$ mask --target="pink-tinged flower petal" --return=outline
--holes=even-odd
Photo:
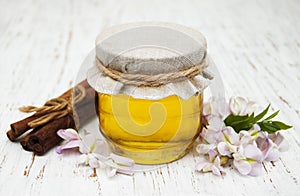
[[[212,168],[212,172],[215,174],[220,176],[222,173],[225,173],[222,166],[220,164],[220,158],[218,155],[215,159],[213,164],[214,164]]]
[[[214,160],[217,155],[217,152],[214,150],[210,150],[208,151],[209,161],[212,162]]]
[[[271,150],[270,150],[268,154],[265,158],[265,160],[270,161],[277,161],[279,159],[280,155],[279,150],[278,151],[277,147],[273,146]]]
[[[209,103],[205,103],[203,106],[203,115],[205,116],[213,114],[212,113],[212,106],[211,102],[207,102]]]
[[[222,119],[222,120],[227,117],[230,113],[230,110],[228,104],[227,104],[225,99],[221,98],[215,98],[213,101],[213,110],[212,114]]]
[[[263,159],[263,155],[262,153],[255,144],[249,144],[244,146],[246,147],[241,146],[239,147],[238,152],[233,154],[234,161],[233,162],[236,169],[243,175],[258,175],[260,172],[262,164],[261,162]]]
[[[56,152],[59,154],[63,153],[62,152],[62,150],[61,146],[59,146],[56,148]]]
[[[215,132],[216,132],[222,129],[225,125],[225,124],[222,118],[221,118],[217,116],[213,116],[209,119],[208,123],[209,125],[209,129],[214,131]]]
[[[221,176],[221,173],[219,169],[215,166],[213,166],[212,169],[213,174],[220,176]]]
[[[100,139],[96,140],[95,144],[96,146],[93,152],[99,154],[106,156],[109,156],[110,152],[109,146],[102,140],[98,140]]]
[[[254,125],[255,128],[253,128],[248,131],[241,131],[239,132],[240,138],[240,145],[245,146],[249,144],[251,144],[255,145],[255,141],[264,140],[267,136],[265,132],[257,130],[258,128]]]
[[[217,141],[218,143],[218,141],[220,137],[220,133],[222,132],[218,131],[213,130],[215,129],[210,129],[211,128],[207,129],[203,129],[203,135],[202,133],[203,139],[204,141],[209,144],[215,144]]]
[[[129,169],[130,170],[121,169],[117,169],[116,173],[117,172],[118,173],[127,175],[132,176],[134,173],[134,171]]]
[[[92,155],[93,156],[99,160],[99,161],[104,162],[108,161],[109,160],[109,156],[102,155],[102,154],[95,153],[91,153]]]
[[[241,115],[245,115],[247,114],[251,115],[253,113],[257,110],[257,105],[256,103],[252,101],[248,101],[248,104],[247,102],[245,109],[244,107],[244,111],[241,112]]]
[[[205,165],[202,170],[203,173],[210,172],[212,171],[213,163],[208,163],[210,164]]]
[[[271,134],[268,136],[278,147],[279,151],[283,152],[288,150],[289,146],[289,144],[284,137],[280,132],[275,132],[277,133]]]
[[[90,149],[93,145],[95,148],[96,143],[95,145],[95,136],[91,134],[87,134],[89,135],[84,135],[86,136],[82,137],[82,144],[83,144],[80,149],[81,151],[82,149],[82,153],[89,153],[90,151]]]
[[[79,140],[80,138],[76,130],[72,129],[61,129],[57,131],[57,135],[59,136],[65,140]]]
[[[85,144],[81,142],[79,148],[80,153],[85,154],[89,153],[89,147],[85,145]]]
[[[258,161],[262,161],[263,157],[263,154],[262,153],[257,146],[250,144],[251,145],[247,145],[244,149],[244,156],[251,159]]]
[[[276,145],[279,145],[281,142],[283,138],[281,137],[277,137],[278,135],[278,131],[277,133],[273,133],[268,135],[268,138],[272,140]]]
[[[243,131],[245,130],[239,132],[240,140],[240,145],[244,145],[243,146],[250,144],[252,137],[251,139],[251,135],[249,131]]]
[[[222,131],[224,138],[224,140],[230,143],[230,144],[237,145],[239,144],[240,138],[238,134],[236,133],[232,127],[225,127]]]
[[[207,129],[206,131],[205,138],[204,136],[205,141],[206,141],[211,144],[216,142],[216,136],[218,133],[218,132],[212,129]]]
[[[267,156],[268,152],[270,151],[272,147],[272,143],[273,143],[270,139],[266,138],[257,138],[256,140],[257,146],[262,152],[264,156]]]
[[[235,153],[232,155],[234,159],[235,160],[237,161],[244,160],[247,158],[243,156],[243,155],[239,153]]]
[[[95,158],[91,158],[89,161],[89,166],[92,168],[99,168],[100,166],[100,165],[97,159]]]
[[[199,171],[200,172],[203,168],[209,164],[211,164],[209,162],[205,161],[198,163],[196,167],[196,171]]]
[[[229,144],[231,143],[225,142],[220,142],[217,147],[219,153],[224,156],[228,156],[231,157],[232,153],[233,153],[237,152],[237,148],[239,147]]]
[[[200,141],[204,141],[203,140],[206,134],[207,129],[203,128],[203,129],[200,133],[199,135],[200,139]]]
[[[272,140],[268,138],[257,138],[257,144],[259,148],[262,152],[265,160],[270,161],[275,161],[279,159],[279,153],[278,148],[276,144],[274,144]]]
[[[261,174],[262,170],[262,163],[256,162],[252,164],[251,163],[252,168],[251,172],[247,175],[256,176],[257,176]]]
[[[229,103],[229,107],[232,114],[237,115],[249,115],[256,111],[257,107],[256,103],[245,98],[241,97],[234,97],[230,99]]]
[[[117,171],[117,169],[116,168],[108,167],[106,169],[106,173],[108,177],[112,177],[116,175]]]
[[[241,97],[234,97],[230,99],[229,103],[229,107],[232,114],[237,115],[241,115],[241,114],[245,109],[248,101],[245,98]]]
[[[250,164],[251,163],[249,163],[246,161],[241,160],[237,161],[239,160],[234,160],[233,163],[236,169],[243,175],[247,175],[251,172],[252,168]]]
[[[224,103],[226,104],[223,106],[221,111],[220,112],[220,116],[224,121],[225,119],[229,114],[230,116],[230,110],[228,104]]]
[[[198,146],[197,144],[196,151],[200,154],[204,154],[208,153],[209,150],[211,150],[215,148],[215,145],[213,144],[199,144]]]
[[[133,166],[135,163],[133,159],[132,161],[132,159],[120,156],[113,153],[111,153],[110,156],[111,159],[116,163],[120,165],[127,166]]]
[[[70,140],[70,141],[56,148],[56,152],[59,154],[61,154],[63,150],[68,149],[76,148],[80,146],[81,145],[81,141],[79,140]]]
[[[261,130],[261,129],[259,125],[258,124],[254,124],[250,130],[252,130],[256,132],[262,131]]]
[[[87,159],[88,159],[86,154],[81,154],[78,158],[77,163],[82,164],[87,164],[86,161],[87,163]]]
[[[220,142],[217,146],[218,151],[221,155],[226,156],[231,154],[228,149],[227,146],[228,145],[224,142]]]
[[[81,141],[79,140],[72,140],[68,142],[62,146],[62,149],[67,149],[79,147],[81,145]]]
[[[278,148],[280,152],[284,152],[288,150],[289,148],[289,144],[287,140],[285,138],[278,147]]]

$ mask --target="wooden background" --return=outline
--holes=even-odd
[[[148,1],[130,1],[104,0],[100,1],[60,0],[43,1],[31,0],[0,0],[0,86],[1,90],[0,101],[0,195],[154,195],[289,195],[300,195],[300,123],[299,119],[300,113],[300,0],[272,0],[250,1],[243,0],[213,1],[204,0],[184,1],[175,0],[165,1],[152,0]],[[90,168],[77,167],[73,158],[59,156],[52,150],[44,156],[33,159],[32,153],[23,151],[19,144],[11,143],[5,136],[10,123],[26,116],[16,110],[19,106],[31,104],[40,105],[46,100],[58,95],[73,85],[80,66],[87,54],[93,48],[96,35],[103,29],[115,24],[137,21],[152,21],[150,20],[175,22],[196,28],[207,37],[209,54],[214,60],[222,77],[225,86],[226,96],[238,95],[247,96],[264,106],[271,102],[273,109],[281,109],[280,119],[294,126],[286,135],[290,145],[289,151],[282,154],[281,159],[273,164],[265,163],[263,174],[258,177],[243,177],[231,168],[226,168],[227,176],[217,177],[211,174],[201,174],[194,171],[197,159],[190,154],[182,159],[150,172],[135,173],[134,177],[119,175],[109,179],[100,168],[96,177],[89,177],[93,172]]]

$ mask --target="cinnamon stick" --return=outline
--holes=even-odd
[[[69,116],[65,116],[65,117],[60,118],[49,123],[43,126],[33,133],[29,133],[24,139],[24,143],[20,142],[22,146],[25,150],[28,149],[36,154],[41,155],[45,153],[48,150],[63,140],[55,133],[60,129],[69,128],[74,128],[74,122]]]
[[[24,119],[11,124],[10,126],[11,128],[12,129],[7,132],[7,137],[12,141],[13,141],[28,130],[32,128],[28,126],[28,123],[38,118],[40,116],[34,115],[33,115]]]
[[[42,115],[38,115],[34,114],[33,115],[26,118],[17,122],[11,124],[11,131],[10,129],[7,133],[7,137],[12,141],[15,141],[17,138],[32,128],[29,125],[28,127],[28,123],[40,117]],[[88,84],[87,80],[83,80],[83,81],[76,85],[81,85],[86,91],[86,95],[84,99],[82,101],[78,103],[78,105],[82,105],[94,101],[95,93],[94,89]],[[71,100],[73,91],[73,88],[70,89],[58,97],[63,98],[70,100]]]
[[[73,115],[70,115],[54,120],[47,124],[41,127],[35,129],[30,133],[23,138],[22,137],[21,143],[22,147],[26,150],[32,151],[36,154],[38,155],[42,155],[47,152],[47,151],[61,142],[63,140],[57,135],[57,131],[60,129],[72,128],[76,128],[75,125],[74,118],[71,116]],[[85,123],[95,115],[94,102],[79,106],[76,109],[80,123],[81,125]]]

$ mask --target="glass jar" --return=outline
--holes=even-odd
[[[158,100],[136,99],[130,96],[121,94],[119,95],[111,95],[98,93],[98,103],[99,119],[102,132],[115,153],[124,155],[133,159],[138,163],[145,164],[154,164],[170,162],[179,158],[185,155],[200,132],[202,106],[203,102],[202,93],[185,100],[175,95]]]
[[[206,59],[206,43],[204,37],[197,31],[178,25],[167,23],[135,23],[111,28],[98,36],[96,43],[96,57],[95,66],[88,72],[88,81],[91,85],[98,92],[97,105],[100,129],[114,153],[133,159],[136,163],[145,164],[158,164],[170,162],[179,159],[188,152],[201,130],[201,117],[203,105],[203,91],[210,79],[204,72],[207,66]],[[197,70],[194,75],[189,74],[190,70]],[[151,82],[145,79],[146,76]]]

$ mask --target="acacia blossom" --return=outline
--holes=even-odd
[[[259,148],[254,144],[250,144],[243,146],[239,146],[238,151],[232,155],[234,159],[233,163],[236,169],[243,175],[250,175],[255,176],[260,174],[261,172],[263,157],[263,155]]]
[[[235,115],[245,115],[250,114],[256,111],[257,106],[255,102],[249,100],[243,97],[232,97],[229,101],[229,105],[230,113],[234,114]]]
[[[250,175],[255,176],[260,174],[262,169],[262,163],[265,161],[275,161],[279,159],[280,154],[279,152],[284,151],[288,149],[288,144],[281,133],[279,131],[269,134],[262,130],[258,124],[253,124],[249,130],[242,130],[236,131],[231,127],[225,125],[224,120],[229,114],[248,117],[246,115],[251,116],[255,111],[257,106],[254,102],[242,97],[232,97],[228,104],[223,101],[216,101],[216,99],[211,99],[211,103],[204,103],[203,116],[206,121],[206,125],[200,134],[200,144],[196,145],[196,150],[198,153],[207,157],[206,161],[202,161],[197,166],[195,170],[205,172],[212,171],[213,174],[220,175],[224,172],[222,165],[229,159],[233,159],[233,165],[241,175]]]
[[[208,153],[208,160],[206,161],[201,162],[196,166],[196,170],[200,172],[200,171],[204,172],[208,172],[212,171],[214,174],[220,176],[223,172],[223,174],[225,173],[223,167],[222,168],[220,158],[217,153],[217,152],[213,150],[209,150]]]
[[[237,145],[239,145],[239,135],[234,131],[232,127],[226,127],[221,131],[221,135],[222,139],[221,140],[217,145],[218,152],[223,156],[227,156],[231,157],[232,153],[233,153],[237,151]]]
[[[99,139],[95,140],[93,136],[87,132],[84,133],[84,137],[80,137],[76,130],[72,129],[62,129],[57,132],[57,134],[66,141],[61,145],[56,148],[56,152],[59,154],[68,149],[77,149],[81,154],[78,159],[79,164],[83,164],[92,168],[105,168],[106,172],[109,177],[113,176],[118,173],[129,175],[133,175],[133,171],[134,161],[131,159],[120,156],[113,153],[110,153],[108,147],[104,141]]]

